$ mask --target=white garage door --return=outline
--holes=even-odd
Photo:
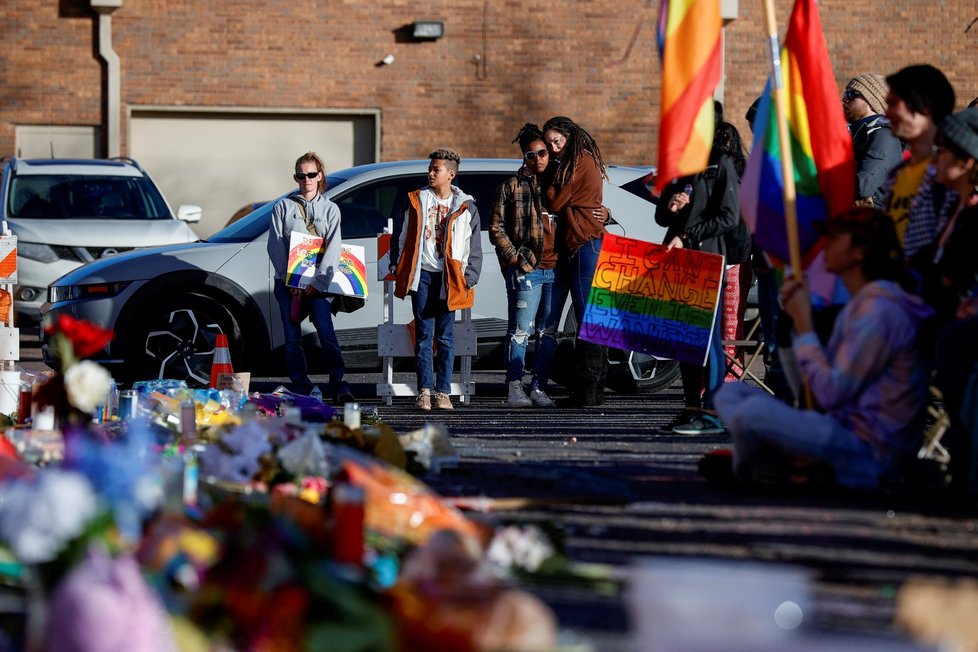
[[[151,109],[132,108],[129,122],[128,152],[153,178],[160,187],[174,211],[182,204],[199,205],[203,210],[203,218],[192,227],[202,237],[207,237],[223,227],[231,215],[245,204],[273,199],[296,185],[291,178],[295,159],[307,151],[315,151],[323,158],[329,171],[377,161],[379,112],[346,113],[316,112],[278,113]]]

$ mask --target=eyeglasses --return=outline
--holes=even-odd
[[[320,173],[318,172],[308,172],[304,173],[300,172],[294,174],[294,178],[296,181],[300,181],[304,178],[312,180],[318,177]]]
[[[843,94],[842,97],[843,102],[849,102],[857,98],[861,98],[863,97],[859,92],[852,89],[846,89]]]
[[[543,148],[535,151],[529,151],[525,152],[524,157],[527,161],[533,161],[539,158],[543,158],[548,157],[549,153],[547,149]]]

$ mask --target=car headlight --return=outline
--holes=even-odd
[[[59,256],[51,246],[43,244],[19,241],[17,244],[17,253],[20,257],[45,263],[52,263],[58,260]]]
[[[66,301],[77,300],[89,300],[107,298],[115,296],[122,292],[131,282],[127,281],[110,283],[101,283],[86,285],[64,286],[48,286],[48,301],[53,304]]]

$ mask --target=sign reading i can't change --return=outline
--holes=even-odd
[[[725,259],[719,255],[677,248],[667,252],[664,246],[609,234],[605,234],[579,334],[581,339],[594,343],[705,366],[713,331]]]

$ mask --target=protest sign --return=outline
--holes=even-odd
[[[323,239],[309,234],[293,231],[290,240],[286,283],[289,287],[304,288],[310,284],[317,271],[322,255]],[[367,297],[367,273],[365,261],[365,250],[363,246],[342,244],[340,262],[334,273],[327,294],[361,297]]]
[[[606,233],[579,333],[581,339],[594,343],[699,365],[705,364],[711,340],[722,278],[724,259],[719,255],[677,248],[667,252],[663,246]]]

